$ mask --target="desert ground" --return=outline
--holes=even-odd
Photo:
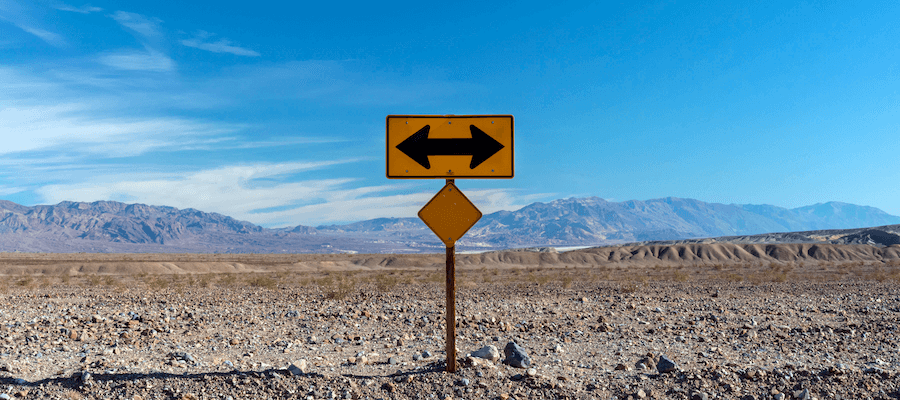
[[[259,399],[899,399],[900,264],[895,256],[900,247],[876,248],[870,246],[762,248],[694,245],[679,247],[589,249],[564,253],[525,251],[458,256],[456,288],[458,372],[445,372],[445,296],[444,255],[60,254],[0,253],[0,399]],[[512,366],[503,350],[515,342],[529,358],[528,366]]]

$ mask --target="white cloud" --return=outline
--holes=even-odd
[[[214,42],[209,42],[205,40],[213,36],[209,33],[204,31],[199,31],[194,38],[180,41],[182,44],[186,46],[217,53],[228,53],[243,56],[257,57],[261,55],[258,52],[248,49],[233,45],[231,41],[224,38]]]
[[[88,4],[86,4],[80,7],[76,7],[61,3],[54,7],[58,10],[73,12],[84,14],[88,14],[90,13],[103,11],[103,9],[99,7],[95,7]]]
[[[104,64],[111,67],[123,70],[139,71],[168,72],[175,69],[175,62],[166,55],[147,47],[146,51],[128,50],[115,53],[110,53],[100,56],[99,61]]]
[[[278,213],[254,211],[322,201],[342,196],[342,187],[356,179],[347,178],[307,180],[271,184],[270,180],[339,164],[354,162],[358,160],[336,160],[332,161],[237,165],[178,174],[134,176],[124,180],[117,175],[96,178],[92,181],[46,185],[36,190],[44,202],[53,204],[66,200],[80,201],[117,200],[125,199],[129,202],[173,206],[179,208],[194,208],[209,212],[215,212],[260,224],[266,224],[278,217]]]
[[[177,147],[203,141],[203,137],[229,132],[238,128],[221,124],[214,124],[170,117],[146,118],[111,118],[87,117],[96,111],[83,104],[64,104],[55,106],[0,107],[0,131],[5,133],[4,144],[0,148],[0,154],[55,149],[63,151],[67,154],[88,153],[109,156],[125,156],[141,154],[154,149]]]
[[[41,29],[20,25],[19,26],[20,28],[29,33],[37,37],[54,46],[61,47],[66,44],[65,40],[58,34]]]
[[[136,176],[126,180],[112,175],[97,178],[91,181],[48,185],[35,191],[47,203],[54,204],[64,200],[83,201],[112,200],[198,209],[207,212],[215,212],[264,226],[275,227],[343,223],[383,217],[414,217],[434,194],[430,191],[410,192],[410,183],[356,187],[352,187],[357,180],[353,178],[340,178],[293,181],[277,177],[296,176],[310,170],[321,169],[358,160],[338,160],[334,161],[237,165],[177,174]],[[546,195],[517,196],[515,191],[504,189],[475,189],[465,191],[467,195],[485,215],[500,210],[516,210],[535,198],[542,198]]]
[[[111,16],[115,21],[124,27],[133,31],[146,38],[154,38],[162,36],[159,25],[162,21],[156,18],[149,18],[140,14],[122,11],[118,11],[111,15]]]

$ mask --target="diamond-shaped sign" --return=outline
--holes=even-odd
[[[448,182],[417,214],[423,221],[440,239],[448,247],[454,247],[456,241],[462,237],[483,215],[452,182]]]

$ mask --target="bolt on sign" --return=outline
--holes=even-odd
[[[512,178],[514,174],[513,151],[513,115],[441,116],[391,115],[386,118],[387,146],[386,157],[387,175],[388,179],[407,178]]]
[[[463,116],[445,115],[389,115],[386,119],[386,176],[390,179],[446,179],[445,185],[418,213],[419,217],[440,239],[446,246],[446,336],[447,372],[456,372],[455,319],[455,244],[482,216],[482,212],[455,186],[455,178],[512,178],[514,174],[513,151],[513,115],[471,115]]]

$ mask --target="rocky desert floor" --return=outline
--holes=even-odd
[[[111,255],[6,255],[0,259],[0,399],[761,399],[900,399],[900,331],[900,270],[896,263],[799,263],[715,264],[685,263],[597,265],[550,262],[519,266],[461,263],[456,275],[458,372],[445,372],[445,278],[441,255],[382,258],[367,263],[365,256],[305,256]],[[504,352],[509,343],[516,343],[530,360],[524,367],[510,365]]]

